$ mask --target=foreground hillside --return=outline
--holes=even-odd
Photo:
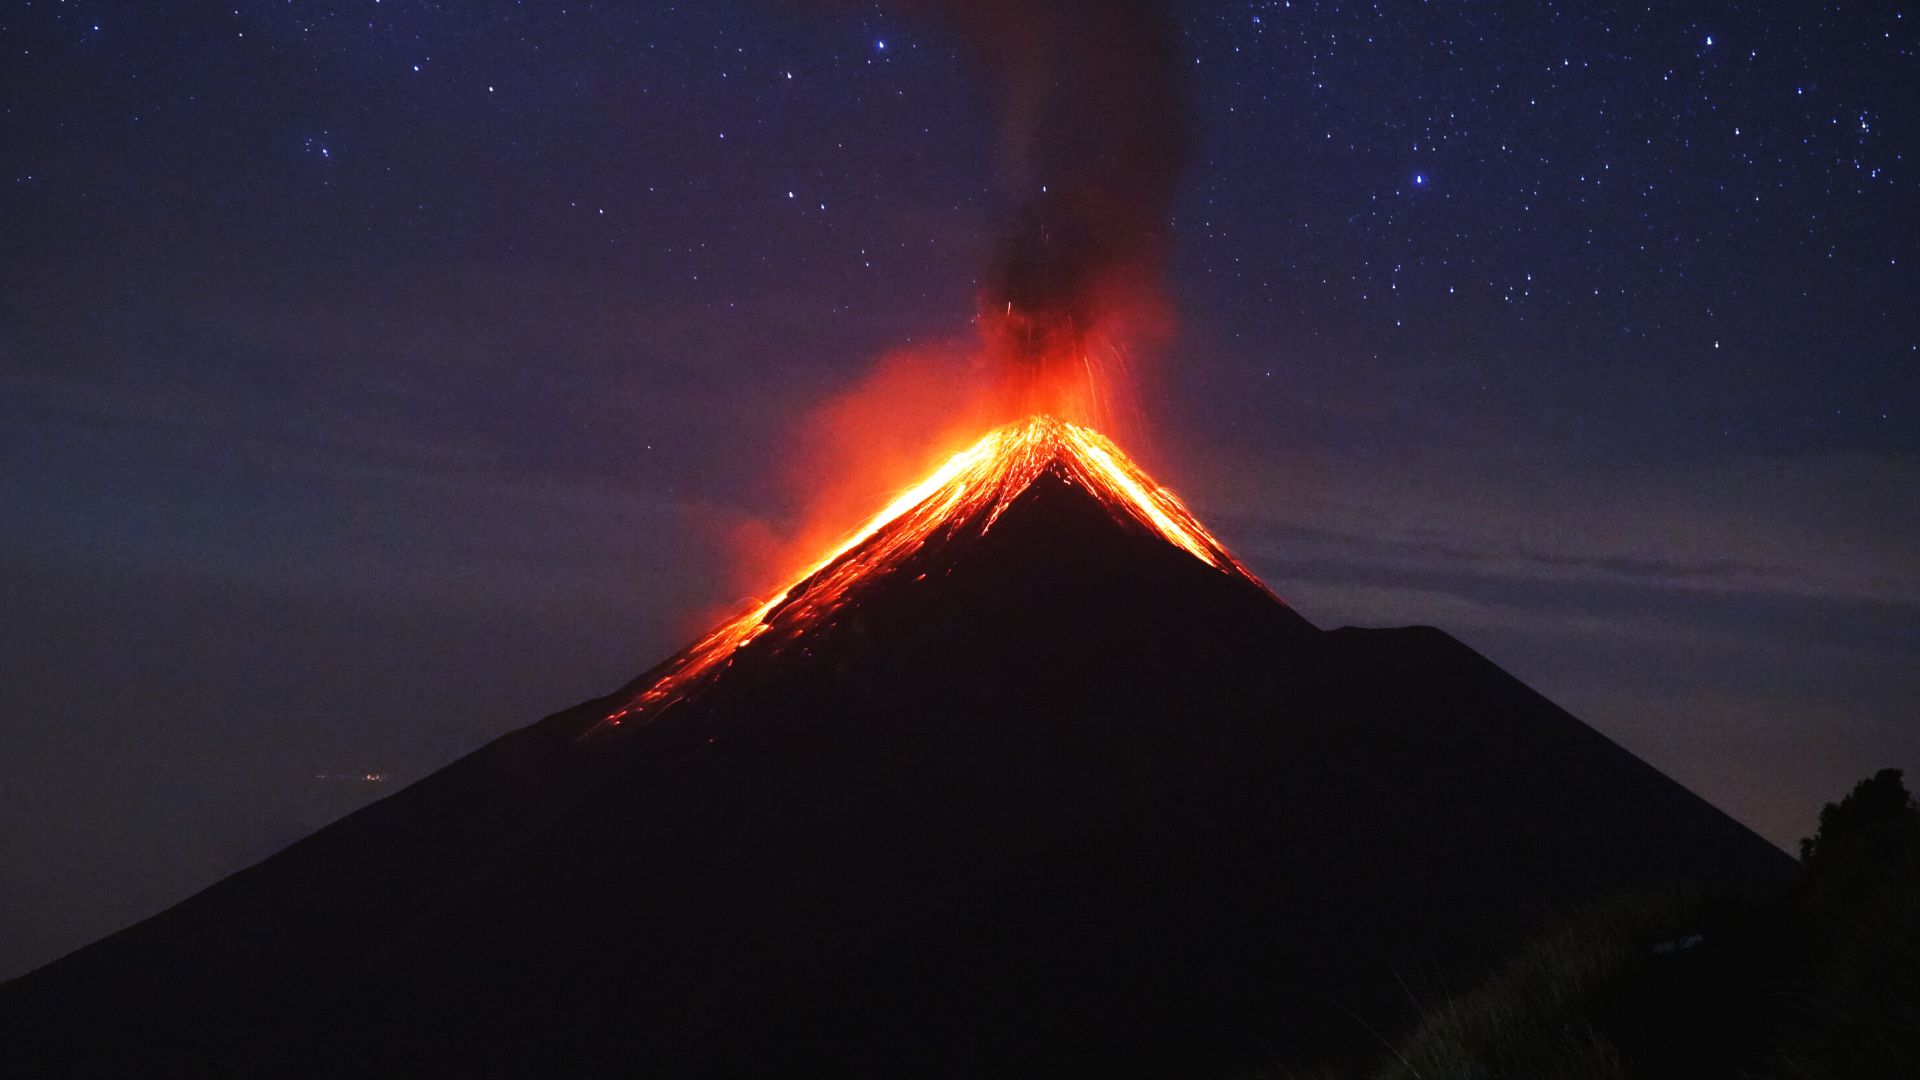
[[[1801,868],[1790,886],[1732,891],[1664,890],[1613,896],[1555,920],[1531,935],[1489,978],[1454,997],[1425,971],[1406,972],[1408,994],[1421,1002],[1423,1017],[1416,1031],[1381,1050],[1379,1067],[1363,1072],[1258,1070],[1255,1076],[1387,1080],[1633,1080],[1637,1078],[1801,1078],[1815,1080],[1920,1076],[1920,812],[1894,769],[1862,782],[1843,802],[1828,805],[1817,834],[1805,842]]]

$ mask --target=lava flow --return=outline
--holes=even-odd
[[[882,578],[932,539],[948,539],[969,531],[983,536],[1019,494],[1050,467],[1097,497],[1110,511],[1125,515],[1215,569],[1259,584],[1166,488],[1160,487],[1110,440],[1090,428],[1045,414],[995,429],[902,494],[773,597],[720,626],[674,659],[668,669],[604,721],[609,725],[646,718],[687,697],[728,665],[742,648],[765,637],[780,646],[831,622],[850,600],[857,584]]]

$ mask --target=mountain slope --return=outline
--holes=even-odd
[[[621,691],[517,732],[149,920],[0,989],[0,1026],[17,1061],[80,1076],[175,1070],[196,1075],[537,1074],[1184,1074],[1279,1056],[1291,1062],[1364,1052],[1409,1020],[1401,976],[1470,972],[1541,915],[1604,890],[1670,880],[1767,878],[1785,871],[1783,854],[1436,630],[1319,632],[1232,565],[1204,560],[1053,452],[983,504],[991,529],[945,514],[796,633],[766,630],[704,667],[695,691],[642,700],[699,646]],[[889,542],[884,527],[837,559]],[[804,581],[785,602],[809,604]]]

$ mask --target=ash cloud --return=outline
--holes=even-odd
[[[1189,155],[1191,136],[1180,31],[1166,4],[1157,0],[923,0],[918,4],[956,28],[975,65],[991,82],[998,112],[1003,177],[1017,206],[996,243],[981,296],[982,320],[1018,357],[1037,359],[1074,345],[1092,332],[1121,337],[1165,315],[1160,280],[1169,241],[1168,217]]]

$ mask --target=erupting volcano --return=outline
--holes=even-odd
[[[28,1073],[77,1076],[608,1075],[1232,1076],[1254,1063],[1357,1060],[1411,1020],[1401,978],[1410,968],[1465,982],[1541,914],[1609,890],[1677,880],[1772,878],[1787,868],[1784,854],[1435,630],[1318,631],[1269,592],[1178,501],[1092,429],[1039,416],[994,430],[908,490],[788,587],[619,691],[515,732],[153,918],[0,989],[11,1058]]]
[[[1089,428],[1050,416],[1035,416],[990,432],[906,491],[775,596],[716,629],[669,663],[662,675],[606,719],[614,725],[653,714],[688,696],[750,646],[773,651],[795,648],[859,599],[861,592],[922,561],[939,545],[985,536],[1016,499],[1044,474],[1084,490],[1112,515],[1137,524],[1217,570],[1259,584],[1192,515],[1173,493],[1158,485],[1106,438]]]

